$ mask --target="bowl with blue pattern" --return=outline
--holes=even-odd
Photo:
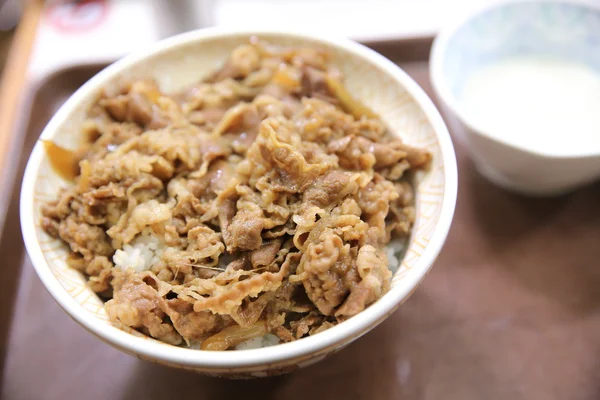
[[[600,178],[600,146],[583,146],[556,153],[539,148],[521,146],[498,135],[490,135],[490,126],[480,121],[462,105],[460,99],[468,79],[483,68],[510,58],[532,56],[578,63],[600,73],[600,2],[564,0],[536,1],[526,0],[494,2],[442,30],[435,39],[430,60],[432,83],[443,112],[458,138],[468,149],[475,166],[483,176],[501,187],[531,195],[554,195],[567,192]],[[598,127],[598,141],[600,144],[600,127]],[[569,140],[567,132],[564,140]],[[516,90],[514,96],[520,96]]]

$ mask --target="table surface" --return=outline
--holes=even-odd
[[[11,43],[14,32],[12,31],[0,31],[0,76],[1,76],[4,65],[6,61],[8,55],[8,51]]]
[[[378,327],[340,352],[313,366],[285,376],[248,381],[227,381],[155,365],[124,354],[101,342],[70,319],[46,292],[26,257],[16,297],[15,315],[4,347],[1,399],[68,399],[75,398],[98,399],[170,399],[192,397],[202,399],[234,398],[289,399],[342,398],[445,400],[461,399],[556,399],[591,400],[600,398],[600,245],[600,184],[589,186],[569,195],[553,199],[530,199],[511,194],[493,186],[476,173],[463,147],[456,143],[459,168],[459,192],[455,219],[446,244],[436,264],[422,285],[400,309]],[[402,64],[430,95],[426,63]],[[7,248],[21,246],[16,229]]]

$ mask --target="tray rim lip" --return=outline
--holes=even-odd
[[[446,187],[439,221],[430,243],[423,253],[420,262],[430,266],[410,275],[410,281],[393,296],[384,297],[370,308],[372,312],[362,313],[347,321],[343,329],[331,330],[303,340],[262,349],[220,353],[216,356],[212,353],[179,348],[151,342],[145,339],[135,337],[119,329],[99,328],[97,320],[85,310],[56,282],[56,278],[45,264],[39,245],[35,239],[35,228],[32,214],[22,212],[33,207],[33,186],[42,155],[42,149],[38,142],[35,146],[26,168],[21,193],[21,222],[26,249],[37,272],[47,289],[63,309],[88,330],[121,349],[161,361],[182,366],[213,368],[227,368],[236,369],[285,362],[295,358],[309,358],[329,351],[333,348],[348,343],[379,323],[399,306],[400,300],[408,298],[408,294],[417,287],[431,267],[444,243],[450,227],[456,202],[457,182],[456,159],[449,133],[436,107],[421,87],[399,67],[383,56],[366,47],[348,39],[329,37],[325,40],[360,56],[365,56],[403,84],[423,109],[434,129],[441,146],[445,169]],[[210,28],[190,32],[164,40],[152,46],[152,51],[143,50],[120,60],[101,71],[74,93],[52,118],[42,133],[42,137],[47,136],[67,117],[72,107],[85,97],[89,89],[102,84],[120,71],[148,57],[197,40],[224,34],[246,35],[275,33],[287,36],[291,35],[320,41],[324,38],[300,32],[284,32],[277,30],[237,30],[218,28]]]
[[[78,63],[66,64],[56,69],[50,70],[42,75],[31,77],[24,88],[24,93],[17,110],[20,115],[24,115],[24,118],[20,118],[11,131],[10,146],[9,150],[10,154],[5,167],[5,172],[10,172],[12,175],[1,180],[0,185],[4,190],[0,197],[0,241],[2,241],[2,233],[6,226],[6,213],[11,204],[10,197],[11,191],[16,190],[20,191],[23,177],[18,174],[18,170],[19,164],[25,157],[30,158],[31,152],[23,155],[23,147],[29,135],[30,124],[33,119],[33,113],[37,99],[41,90],[54,79],[58,76],[65,73],[82,68],[95,68],[102,69],[111,63],[108,61],[92,61],[84,63]],[[18,201],[20,204],[20,195]]]

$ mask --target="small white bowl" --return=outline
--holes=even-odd
[[[125,77],[154,77],[164,91],[173,91],[198,81],[223,63],[233,48],[247,41],[254,35],[278,45],[319,46],[331,52],[334,62],[344,73],[346,86],[351,92],[382,116],[393,132],[398,132],[409,143],[429,149],[433,155],[433,163],[429,171],[418,174],[415,180],[417,213],[415,226],[400,268],[394,275],[391,290],[375,303],[356,316],[322,333],[293,342],[255,350],[212,352],[173,346],[155,340],[132,330],[126,332],[112,325],[104,310],[102,301],[87,287],[85,276],[66,265],[67,248],[63,243],[47,235],[40,227],[40,206],[55,197],[60,187],[67,184],[51,169],[42,145],[38,141],[29,159],[22,186],[20,211],[23,235],[28,253],[41,280],[53,297],[72,318],[101,339],[126,352],[154,362],[218,376],[239,377],[263,376],[282,373],[316,362],[366,333],[387,318],[416,288],[430,269],[446,238],[454,212],[457,190],[457,176],[455,155],[448,132],[436,108],[419,86],[393,63],[368,48],[346,39],[332,39],[285,32],[258,32],[206,29],[183,34],[160,42],[149,49],[127,57],[106,68],[85,84],[62,106],[43,131],[40,139],[50,139],[67,148],[76,148],[80,138],[80,126],[88,109],[103,88]]]
[[[503,140],[489,134],[489,127],[475,121],[473,115],[459,105],[458,95],[468,77],[482,66],[515,55],[539,55],[584,63],[600,71],[600,5],[589,2],[571,0],[551,1],[516,0],[492,4],[476,11],[439,33],[434,42],[430,60],[430,71],[432,84],[451,126],[469,150],[476,167],[489,180],[502,187],[530,195],[555,195],[565,193],[600,178],[600,152],[587,148],[575,149],[570,153],[552,154],[546,151],[527,148]]]

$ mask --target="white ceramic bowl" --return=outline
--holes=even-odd
[[[568,153],[554,154],[541,150],[537,151],[512,144],[489,134],[489,127],[476,122],[471,114],[461,107],[458,97],[467,78],[482,66],[516,55],[550,56],[554,58],[578,61],[600,71],[600,7],[598,3],[571,0],[547,1],[511,0],[490,5],[478,10],[440,32],[434,41],[430,61],[431,80],[444,112],[453,128],[468,148],[477,169],[491,181],[505,188],[532,195],[554,195],[566,192],[588,183],[600,177],[600,151],[583,147]]]
[[[223,63],[232,49],[255,35],[276,44],[287,45],[320,46],[332,52],[334,62],[345,74],[348,89],[382,116],[394,132],[399,132],[411,144],[428,148],[433,154],[433,163],[430,171],[417,175],[417,216],[412,236],[401,266],[393,278],[391,290],[362,313],[322,333],[293,342],[255,350],[212,352],[176,347],[152,339],[132,330],[126,332],[115,327],[108,320],[101,301],[86,285],[84,276],[66,265],[67,246],[46,234],[39,226],[41,204],[55,197],[60,187],[66,185],[51,169],[41,144],[36,144],[28,163],[21,191],[21,222],[26,247],[37,273],[50,293],[65,311],[84,327],[106,342],[126,352],[154,362],[215,375],[235,377],[262,376],[290,371],[317,361],[361,336],[387,318],[415,289],[429,271],[445,240],[452,220],[457,192],[457,174],[454,150],[447,129],[433,104],[420,87],[399,68],[385,58],[361,45],[346,39],[328,39],[284,32],[237,32],[229,30],[208,29],[183,34],[160,42],[146,50],[127,57],[106,68],[80,88],[60,109],[45,128],[41,136],[69,148],[76,148],[80,137],[79,128],[89,107],[102,88],[124,77],[154,77],[164,91],[171,91],[196,82]]]

